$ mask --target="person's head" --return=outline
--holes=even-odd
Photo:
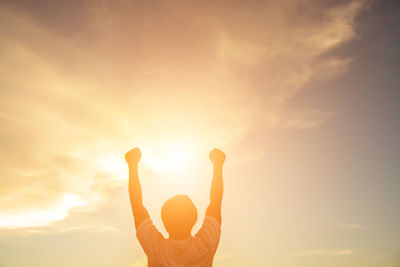
[[[175,196],[167,200],[164,204],[161,210],[161,215],[163,223],[165,227],[171,238],[176,238],[180,239],[190,236],[192,227],[193,227],[197,220],[197,210],[194,204],[190,198],[186,195],[175,195]]]

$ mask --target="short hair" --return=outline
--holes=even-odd
[[[162,207],[161,211],[161,215],[163,223],[168,233],[190,232],[197,220],[197,209],[192,200],[186,195],[175,195],[175,196],[167,200]]]

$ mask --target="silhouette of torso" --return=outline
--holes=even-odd
[[[178,267],[208,267],[212,266],[213,258],[219,243],[221,228],[219,223],[214,217],[206,216],[202,226],[196,235],[183,240],[165,239],[159,231],[158,231],[149,218],[140,223],[137,229],[137,237],[148,258],[148,267],[167,267],[171,266]]]

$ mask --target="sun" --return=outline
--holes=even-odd
[[[193,157],[191,153],[187,150],[182,147],[171,146],[171,147],[166,148],[159,150],[152,149],[150,148],[146,148],[142,150],[142,159],[144,164],[151,169],[160,172],[178,172],[187,170],[190,163]]]
[[[174,170],[184,169],[186,168],[188,164],[189,158],[188,154],[181,150],[174,150],[169,153],[167,160],[167,164],[169,169]]]

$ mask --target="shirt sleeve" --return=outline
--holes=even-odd
[[[206,247],[214,253],[215,253],[216,250],[219,244],[221,230],[221,226],[220,224],[214,217],[210,216],[206,216],[203,223],[202,227],[199,230],[195,236],[195,240],[200,243],[204,246]]]
[[[146,255],[153,255],[157,249],[159,245],[164,238],[162,235],[156,228],[153,224],[150,218],[145,218],[139,225],[136,231],[136,235],[138,240]]]

